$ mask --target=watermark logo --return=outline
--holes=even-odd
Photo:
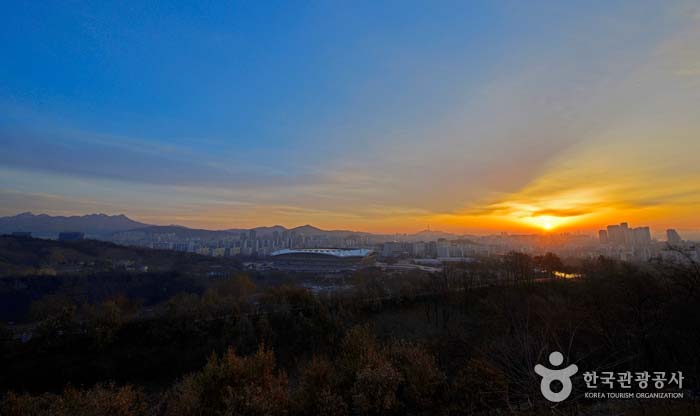
[[[585,385],[584,399],[684,399],[683,384],[684,377],[681,371],[670,372],[660,371],[640,371],[636,372],[628,371],[619,372],[607,371],[598,372],[594,371],[586,371],[582,374]],[[574,364],[560,368],[565,360],[562,353],[555,351],[549,355],[549,362],[555,369],[539,364],[534,367],[535,373],[542,377],[540,385],[541,393],[548,401],[556,403],[564,401],[571,395],[573,387],[571,378],[578,372],[579,368]],[[562,386],[560,390],[556,392],[551,388],[554,381],[560,382]],[[657,391],[646,391],[652,388]]]
[[[571,377],[578,371],[578,367],[574,363],[568,366],[560,369],[551,369],[538,363],[534,368],[535,372],[542,377],[540,385],[541,391],[544,397],[551,402],[560,402],[568,398],[572,391],[572,384]],[[564,358],[562,353],[555,351],[549,355],[549,363],[555,367],[562,365]],[[551,384],[555,381],[559,381],[562,385],[562,389],[557,392],[553,392]]]

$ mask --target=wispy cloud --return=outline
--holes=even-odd
[[[328,227],[380,230],[414,230],[429,225],[459,231],[536,227],[535,220],[560,221],[556,225],[593,228],[620,218],[662,224],[665,216],[688,227],[700,225],[692,212],[700,209],[700,168],[696,160],[700,150],[700,89],[696,83],[700,62],[700,29],[689,13],[680,13],[672,6],[643,8],[633,13],[622,13],[583,23],[564,25],[559,36],[532,44],[518,38],[479,82],[462,75],[473,63],[460,48],[441,62],[404,57],[408,63],[420,61],[421,72],[390,85],[399,87],[415,79],[415,93],[380,98],[396,107],[386,111],[371,102],[372,90],[362,96],[375,113],[304,120],[301,138],[280,147],[277,140],[251,147],[211,136],[169,143],[165,138],[141,138],[39,122],[21,126],[0,125],[3,210],[72,211],[122,211],[154,224],[175,222],[218,228],[279,223],[297,225],[311,222]],[[437,65],[446,62],[456,66],[448,71]],[[432,85],[441,96],[430,96]],[[430,111],[430,117],[421,117],[420,111]],[[406,97],[427,102],[401,101]],[[380,81],[366,82],[375,89]]]

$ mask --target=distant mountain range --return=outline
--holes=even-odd
[[[73,231],[82,232],[89,236],[94,236],[117,241],[129,240],[134,238],[159,235],[169,235],[184,239],[194,238],[205,239],[217,239],[254,231],[258,237],[270,236],[275,232],[281,233],[286,231],[308,236],[362,236],[378,238],[386,241],[395,239],[404,241],[435,240],[439,238],[454,239],[458,235],[437,231],[426,230],[413,234],[393,234],[389,235],[377,234],[347,230],[324,230],[308,224],[293,228],[289,228],[279,225],[249,229],[238,229],[216,230],[195,229],[177,225],[160,226],[147,224],[132,220],[124,215],[91,214],[82,216],[52,216],[45,214],[34,215],[30,211],[13,216],[0,217],[0,234],[8,234],[14,232],[31,232],[38,236],[54,235],[66,231]]]
[[[149,226],[147,224],[141,223],[130,219],[124,215],[119,215],[93,214],[81,216],[52,216],[44,214],[35,215],[30,212],[26,212],[14,216],[4,217],[0,217],[0,233],[25,232],[31,232],[39,235],[54,234],[66,231],[73,231],[82,232],[89,235],[107,235],[116,232]]]

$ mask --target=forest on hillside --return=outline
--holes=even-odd
[[[556,256],[531,257],[518,252],[503,257],[453,265],[441,273],[360,271],[349,277],[353,290],[319,295],[294,285],[268,285],[261,277],[237,271],[195,290],[175,291],[147,308],[124,293],[90,302],[65,294],[44,297],[31,304],[31,318],[22,327],[3,325],[0,384],[0,414],[7,415],[151,415],[371,415],[616,414],[675,415],[700,413],[697,400],[700,333],[700,270],[694,262],[635,265],[601,258],[568,267],[574,279],[553,279],[552,271],[563,266]],[[567,363],[599,371],[682,371],[684,400],[624,400],[601,402],[584,397],[585,383],[580,374],[575,378],[571,398],[554,406],[540,395],[539,379],[532,369],[554,350],[563,352]]]

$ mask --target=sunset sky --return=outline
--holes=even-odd
[[[650,226],[655,234],[671,226],[690,236],[700,231],[700,1],[628,1],[491,1],[209,2],[13,2],[5,4],[0,19],[0,216],[26,211],[63,215],[95,213],[124,214],[142,222],[218,229],[280,224],[381,232],[414,232],[426,228],[465,233],[595,230],[620,221]]]

